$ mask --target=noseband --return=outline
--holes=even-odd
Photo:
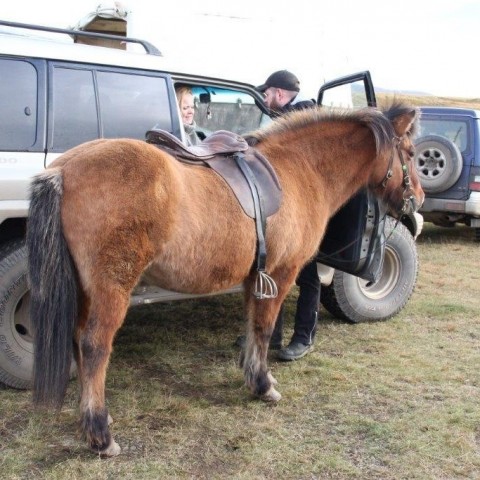
[[[388,180],[393,176],[393,171],[392,169],[395,152],[395,150],[397,151],[402,168],[403,179],[402,184],[404,189],[403,192],[403,203],[402,207],[398,213],[403,214],[406,212],[408,204],[414,199],[413,190],[412,192],[410,176],[408,172],[408,168],[401,149],[400,144],[403,137],[396,137],[394,139],[394,144],[390,158],[388,166],[387,171],[383,179],[378,186],[385,189],[387,185]]]

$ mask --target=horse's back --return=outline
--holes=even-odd
[[[62,221],[67,242],[77,265],[85,266],[80,273],[84,284],[89,285],[94,272],[113,277],[126,288],[132,288],[140,271],[150,264],[151,273],[158,285],[175,290],[195,292],[213,291],[241,282],[250,270],[255,250],[254,222],[245,215],[226,183],[210,168],[183,164],[158,148],[141,141],[121,139],[117,140],[96,140],[79,146],[66,153],[50,166],[61,169],[63,182]]]
[[[83,143],[68,150],[51,163],[47,168],[63,168],[69,166],[69,172],[73,172],[73,168],[88,168],[102,172],[109,168],[117,169],[135,165],[137,168],[141,169],[143,164],[151,169],[171,160],[169,155],[150,145],[143,141],[134,139],[123,138],[121,139],[98,139]],[[91,163],[91,167],[87,167]]]

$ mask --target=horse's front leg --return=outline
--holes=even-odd
[[[247,339],[245,351],[241,355],[241,364],[244,370],[246,385],[255,396],[267,402],[276,402],[281,399],[281,395],[275,388],[277,382],[268,369],[267,358],[269,343],[279,311],[295,277],[295,272],[289,272],[289,274],[276,276],[278,294],[277,298],[259,300],[253,295],[254,282],[250,278],[245,284],[245,307],[247,318]]]

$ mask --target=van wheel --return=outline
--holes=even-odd
[[[29,312],[30,306],[30,297],[27,279],[27,253],[23,240],[13,240],[0,247],[0,381],[9,386],[21,389],[31,388],[33,365],[33,334],[30,322]]]
[[[419,176],[421,184],[425,192],[430,193],[438,193],[446,190],[455,184],[460,176],[463,164],[461,152],[456,144],[444,137],[436,135],[429,135],[418,139],[415,143],[416,152],[415,157],[415,166]]]
[[[11,387],[21,389],[27,389],[32,388],[34,357],[34,337],[30,319],[30,291],[27,274],[28,269],[27,256],[27,250],[23,239],[17,239],[4,244],[0,248],[0,382]],[[76,365],[73,359],[70,374],[71,378],[76,375]]]
[[[375,284],[371,285],[365,280],[338,270],[335,271],[332,283],[328,286],[322,286],[321,293],[321,301],[324,307],[335,317],[355,323],[387,320],[402,310],[408,301],[414,289],[418,272],[418,259],[415,241],[407,228],[402,224],[387,216],[385,227],[386,244],[383,268],[380,278]]]

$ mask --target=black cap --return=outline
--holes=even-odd
[[[263,92],[270,87],[279,88],[290,91],[300,92],[300,83],[297,77],[292,73],[286,70],[282,70],[273,73],[269,76],[264,84],[257,87],[256,86],[256,90]]]

